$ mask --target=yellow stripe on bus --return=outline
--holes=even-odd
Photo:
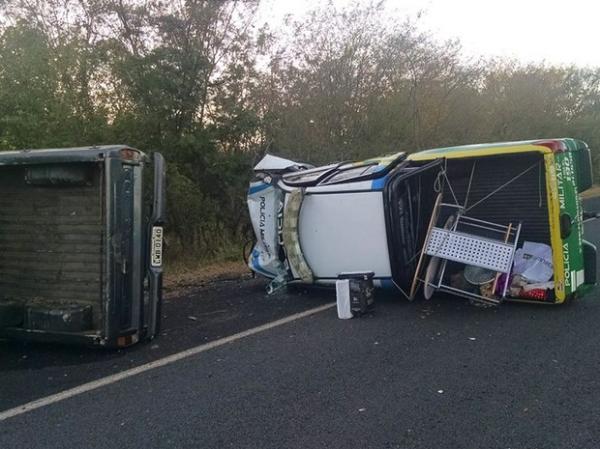
[[[560,235],[559,206],[556,172],[554,154],[544,154],[546,181],[547,200],[551,241],[554,269],[554,277],[556,301],[558,303],[564,302],[566,296],[565,289],[564,266],[562,246],[562,239]]]
[[[536,152],[546,154],[552,154],[551,150],[545,146],[528,144],[526,145],[509,146],[473,148],[445,150],[441,149],[438,151],[432,150],[421,152],[413,153],[408,156],[409,160],[417,161],[430,160],[441,158],[453,159],[458,158],[465,158],[491,156],[495,155],[512,154],[532,152]]]

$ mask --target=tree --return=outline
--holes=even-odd
[[[189,258],[217,256],[241,242],[248,220],[245,210],[245,193],[253,162],[267,152],[317,163],[364,158],[385,153],[459,144],[570,135],[587,141],[592,146],[595,165],[600,169],[600,70],[521,63],[504,60],[466,59],[457,41],[440,42],[420,29],[419,21],[388,19],[384,3],[364,0],[342,8],[328,3],[276,29],[256,24],[257,1],[227,0],[10,0],[0,3],[0,150],[30,147],[59,147],[124,142],[149,152],[159,149],[168,158],[169,233],[170,253]]]

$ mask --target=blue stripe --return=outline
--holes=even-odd
[[[262,184],[255,185],[253,186],[251,185],[248,191],[248,195],[251,195],[258,192],[270,187],[270,184],[266,184],[262,183]]]
[[[258,250],[254,249],[252,252],[251,257],[251,268],[256,272],[263,275],[264,276],[269,278],[273,278],[276,276],[273,274],[268,272],[260,266],[260,264],[258,258],[259,254]]]
[[[384,187],[387,179],[387,175],[380,178],[378,178],[372,181],[372,183],[371,188],[374,190],[382,190]]]

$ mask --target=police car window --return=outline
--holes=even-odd
[[[374,163],[369,165],[349,168],[344,170],[339,171],[335,173],[320,184],[332,184],[344,182],[351,180],[365,177],[377,172],[380,168],[379,164]]]
[[[332,170],[338,166],[338,164],[330,164],[330,165],[302,171],[290,173],[283,176],[284,182],[291,185],[306,184],[310,184],[315,182]]]

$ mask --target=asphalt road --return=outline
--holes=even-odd
[[[441,298],[413,303],[379,295],[374,315],[347,321],[338,320],[334,309],[289,323],[76,397],[0,422],[0,447],[52,448],[56,447],[123,448],[155,447],[250,448],[524,448],[596,448],[600,439],[600,364],[599,349],[600,299],[597,292],[562,307],[507,304],[495,309],[476,308],[457,298]],[[332,300],[333,292],[265,298],[260,280],[220,284],[172,298],[166,306],[166,334],[152,344],[114,353],[39,346],[0,345],[3,359],[0,375],[0,410],[122,369]],[[600,222],[591,222],[586,228],[588,239],[600,241]]]
[[[241,280],[218,282],[202,286],[194,286],[167,293],[163,306],[162,330],[160,337],[148,344],[139,344],[122,350],[109,350],[29,343],[0,340],[0,411],[118,372],[156,360],[168,355],[279,319],[288,315],[332,301],[331,293],[321,291],[279,295],[272,297],[265,295],[265,281],[260,279]]]

